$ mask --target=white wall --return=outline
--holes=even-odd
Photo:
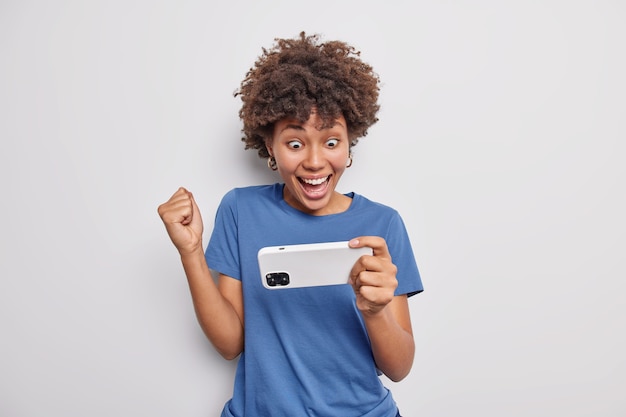
[[[231,394],[234,364],[223,361],[205,340],[196,322],[180,263],[155,210],[181,184],[193,190],[205,216],[207,238],[218,200],[231,187],[276,180],[252,150],[245,153],[239,139],[238,100],[231,95],[263,46],[270,46],[275,37],[294,36],[301,30],[353,43],[383,79],[381,120],[355,149],[355,165],[344,175],[342,191],[353,190],[399,209],[412,236],[426,291],[410,301],[418,350],[415,365],[407,380],[390,385],[405,416],[622,416],[626,414],[625,267],[625,222],[626,56],[626,5],[617,1],[416,1],[410,7],[362,0],[349,2],[233,1],[218,3],[186,1],[69,1],[4,0],[0,5],[0,135],[1,227],[0,300],[0,416],[214,416]]]

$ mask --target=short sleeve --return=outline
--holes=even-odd
[[[215,218],[214,227],[208,244],[205,253],[205,257],[209,268],[218,272],[236,279],[241,280],[241,270],[238,237],[237,197],[236,190],[230,190],[222,199],[216,213]]]
[[[397,274],[398,286],[394,295],[400,295],[405,294],[409,297],[423,291],[423,285],[411,243],[404,223],[400,215],[396,211],[389,224],[389,228],[386,240],[393,262],[397,268]]]

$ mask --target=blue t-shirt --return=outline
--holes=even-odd
[[[333,241],[346,241],[358,236],[373,235],[385,238],[393,261],[398,270],[396,295],[417,293],[423,290],[422,284],[409,239],[402,219],[395,210],[354,193],[346,194],[353,199],[350,206],[345,212],[323,216],[312,216],[290,206],[283,200],[283,183],[234,189],[225,195],[216,213],[215,225],[206,252],[207,262],[210,268],[242,281],[244,308],[245,345],[237,367],[233,396],[224,407],[221,417],[298,417],[302,416],[331,417],[395,417],[397,408],[390,392],[383,385],[378,375],[365,326],[356,305],[354,292],[349,285],[289,289],[273,291],[263,287],[256,255],[261,247]]]

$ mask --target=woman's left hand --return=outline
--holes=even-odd
[[[398,284],[396,277],[397,268],[393,263],[385,239],[377,236],[363,236],[350,240],[350,247],[356,248],[361,247],[369,247],[373,249],[373,255],[363,255],[354,265],[350,274],[350,282],[356,295],[356,306],[363,314],[376,315],[388,305],[394,297],[394,292]]]

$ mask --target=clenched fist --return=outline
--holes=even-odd
[[[181,255],[188,254],[198,250],[202,250],[202,244],[203,224],[201,214],[191,192],[181,187],[171,196],[169,200],[158,207],[158,212],[173,243]]]

